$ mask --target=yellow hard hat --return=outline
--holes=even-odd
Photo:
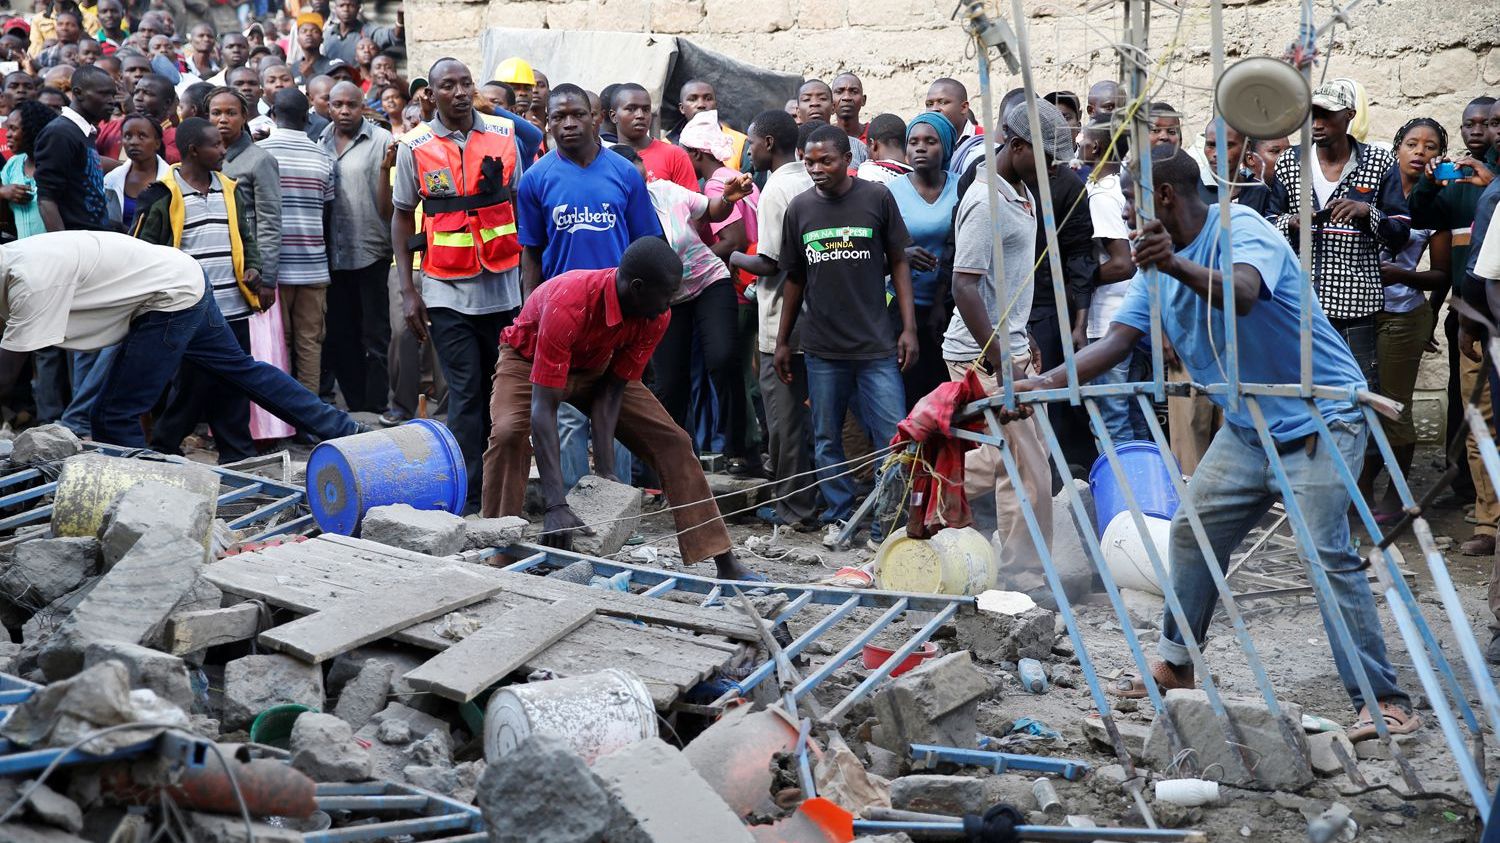
[[[536,85],[535,75],[531,66],[527,61],[518,57],[510,57],[501,62],[496,69],[494,78],[498,81],[510,84]]]

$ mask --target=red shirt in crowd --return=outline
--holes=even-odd
[[[647,147],[637,150],[645,166],[647,182],[662,179],[674,182],[692,192],[698,192],[698,181],[695,169],[691,160],[683,149],[655,138]]]
[[[631,318],[622,314],[616,286],[617,269],[575,270],[561,274],[540,285],[527,300],[515,322],[503,332],[500,339],[532,363],[531,382],[539,386],[563,389],[571,371],[598,371],[607,369],[625,381],[639,380],[670,321],[670,310],[654,318]]]

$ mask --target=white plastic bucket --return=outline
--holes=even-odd
[[[494,692],[486,708],[484,722],[484,750],[487,763],[497,763],[532,734],[544,734],[563,739],[586,762],[658,734],[656,714],[649,692],[637,677],[626,671],[613,668],[581,676],[509,686]]]
[[[912,539],[902,530],[894,531],[880,546],[876,558],[876,581],[879,589],[893,591],[928,594],[975,595],[994,588],[999,573],[995,554],[988,539],[972,527],[943,529],[929,539]]]
[[[1158,582],[1147,551],[1147,546],[1130,511],[1117,513],[1106,527],[1101,540],[1104,560],[1118,586],[1160,595],[1164,592]],[[1147,525],[1149,537],[1165,567],[1170,570],[1168,552],[1171,521],[1147,515],[1142,516]]]

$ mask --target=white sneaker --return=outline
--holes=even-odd
[[[844,522],[832,522],[825,527],[822,539],[822,543],[826,548],[836,549],[840,546],[839,537],[845,527]]]

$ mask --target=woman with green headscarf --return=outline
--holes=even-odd
[[[925,112],[908,123],[906,143],[907,163],[913,171],[888,183],[914,244],[906,250],[910,264],[920,352],[916,364],[904,373],[908,409],[948,378],[941,351],[941,341],[951,313],[947,304],[951,255],[944,255],[944,243],[948,241],[958,200],[957,178],[947,172],[948,161],[955,146],[956,134],[951,123],[940,112]]]

